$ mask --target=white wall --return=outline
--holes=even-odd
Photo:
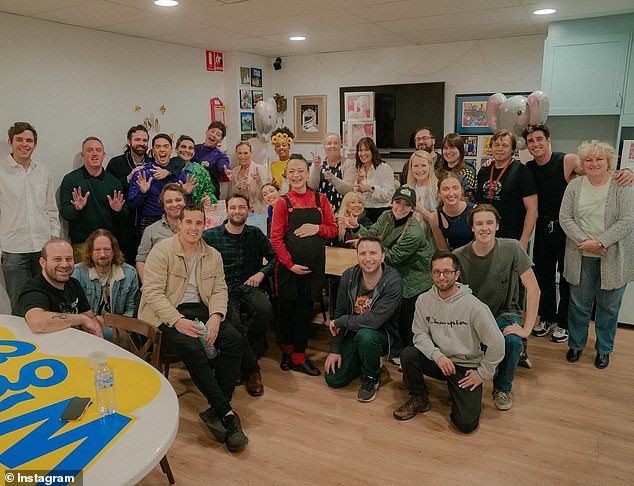
[[[340,132],[339,109],[339,87],[445,81],[445,134],[454,131],[455,94],[532,91],[540,88],[545,35],[535,35],[510,38],[434,44],[304,56],[284,57],[282,70],[272,72],[274,90],[285,95],[289,102],[289,110],[285,116],[288,127],[294,130],[293,95],[327,95],[328,131]],[[321,146],[311,144],[297,144],[294,149],[307,155]]]
[[[227,84],[234,82],[226,73],[206,72],[204,50],[23,18],[7,14],[0,14],[0,87],[0,128],[3,134],[14,121],[23,120],[31,122],[38,131],[39,141],[34,157],[47,165],[56,184],[69,171],[85,137],[94,134],[104,141],[108,157],[120,154],[123,150],[127,129],[152,113],[160,120],[160,131],[179,135],[185,132],[201,142],[210,119],[209,99],[216,96],[225,101]],[[5,136],[0,136],[0,156],[6,156],[8,149]],[[162,104],[168,109],[162,116],[159,109]],[[140,112],[133,111],[136,104],[142,107]]]

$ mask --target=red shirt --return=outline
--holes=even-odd
[[[288,222],[288,209],[286,201],[283,197],[280,197],[273,208],[273,214],[270,235],[270,239],[277,256],[279,262],[290,270],[294,264],[290,254],[286,248],[284,241],[284,236],[289,229]],[[331,239],[335,238],[338,232],[338,228],[332,207],[324,194],[319,194],[320,205],[319,210],[322,216],[322,222],[319,226],[318,235],[326,239]],[[315,208],[315,193],[308,189],[303,195],[291,190],[286,195],[290,201],[293,208]]]

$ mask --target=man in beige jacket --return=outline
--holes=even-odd
[[[201,238],[204,225],[204,213],[202,208],[188,204],[180,211],[180,232],[156,244],[145,261],[143,290],[139,311],[139,318],[158,326],[163,334],[163,345],[165,350],[175,354],[186,365],[194,383],[209,402],[210,408],[199,415],[217,440],[225,443],[231,452],[241,451],[249,441],[242,431],[239,417],[232,409],[230,402],[240,368],[242,346],[241,335],[230,323],[222,322],[226,314],[228,297],[221,256],[217,251],[204,243]],[[221,351],[216,359],[218,364],[214,375],[211,368],[210,350],[214,346]]]

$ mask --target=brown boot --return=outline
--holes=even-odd
[[[409,399],[399,408],[392,413],[394,417],[399,420],[408,420],[414,417],[418,412],[423,413],[430,410],[431,406],[428,398],[420,395],[411,395]]]
[[[264,391],[261,374],[259,371],[247,376],[245,380],[246,389],[249,394],[253,396],[259,396],[263,395]]]

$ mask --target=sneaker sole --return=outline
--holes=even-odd
[[[233,453],[243,451],[246,446],[249,442],[248,437],[245,436],[245,440],[246,439],[244,443],[237,446],[232,446],[231,447],[229,443],[226,443],[227,449],[228,450]]]
[[[570,336],[566,336],[561,338],[557,338],[553,336],[551,336],[551,338],[552,342],[559,343],[563,343],[568,341],[569,337]]]
[[[550,329],[546,331],[537,331],[533,330],[531,334],[536,337],[546,337],[550,333]]]
[[[501,411],[505,411],[510,409],[512,408],[512,404],[506,405],[500,405],[497,403],[495,403],[496,408]]]
[[[222,421],[218,418],[216,423],[205,418],[204,412],[200,412],[199,416],[201,420],[207,427],[214,437],[218,442],[223,443],[226,441],[227,433],[226,429],[222,425]]]
[[[393,412],[393,417],[398,420],[400,421],[404,421],[409,420],[416,416],[419,413],[425,413],[431,410],[431,404],[428,404],[430,405],[426,407],[422,410],[418,411],[412,415],[410,416],[400,416],[395,413],[397,412]]]

